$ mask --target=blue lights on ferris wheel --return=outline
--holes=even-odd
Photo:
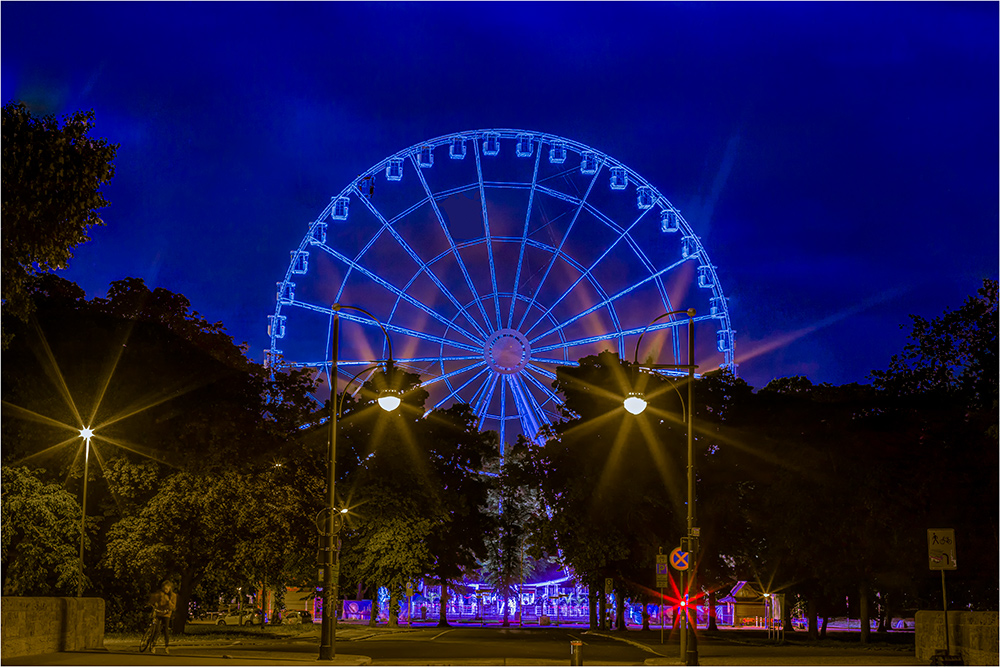
[[[496,133],[489,132],[484,134],[483,149],[483,155],[494,156],[499,154],[500,150],[499,135]]]
[[[714,282],[713,267],[705,265],[698,266],[698,286],[702,288],[709,288],[714,287]]]
[[[340,197],[335,200],[332,213],[331,214],[331,218],[335,220],[345,220],[348,218],[349,204],[349,197]]]
[[[312,245],[321,245],[326,243],[326,238],[327,224],[323,222],[316,222],[311,225],[309,234],[308,235],[308,242]]]
[[[667,233],[673,233],[680,230],[678,215],[672,210],[667,209],[661,211],[661,231]]]
[[[431,146],[426,145],[419,148],[417,159],[419,168],[429,168],[433,166],[434,162],[434,155]]]
[[[295,298],[295,283],[287,281],[277,282],[277,294],[276,298],[279,303],[290,304],[294,302]]]
[[[610,186],[613,190],[624,190],[628,184],[628,178],[626,170],[622,167],[611,167]]]
[[[656,196],[652,188],[645,186],[639,186],[636,191],[638,208],[643,210],[652,208],[655,202]]]
[[[303,250],[291,251],[291,265],[290,269],[293,274],[305,274],[308,270],[308,264],[309,252]]]
[[[698,252],[698,243],[696,238],[689,236],[682,239],[681,250],[681,254],[682,258],[686,259],[694,257]]]
[[[403,165],[403,160],[400,158],[394,158],[389,160],[386,170],[386,179],[390,181],[399,181],[402,179]]]
[[[275,310],[268,320],[270,347],[264,354],[269,367],[312,369],[330,386],[331,303],[359,304],[377,315],[392,337],[398,365],[420,376],[431,410],[458,402],[471,405],[481,428],[497,431],[502,448],[522,433],[530,438],[561,417],[562,398],[551,388],[559,366],[575,366],[581,357],[607,349],[625,358],[648,323],[649,312],[696,308],[695,322],[709,322],[715,326],[694,326],[700,364],[735,368],[733,337],[727,304],[717,274],[692,226],[657,188],[617,160],[576,141],[535,131],[492,129],[453,133],[418,143],[384,159],[352,181],[310,224],[277,289]],[[384,355],[384,336],[369,319],[341,311],[345,340],[338,366],[344,372]],[[688,320],[673,318],[650,327],[650,335],[667,335]],[[370,185],[383,169],[386,182],[373,198]],[[664,351],[682,364],[685,351],[668,344]],[[447,147],[450,159],[435,162],[434,153]],[[609,182],[597,175],[607,166]],[[465,160],[471,147],[475,160]]]
[[[549,162],[553,164],[561,164],[565,162],[567,153],[566,152],[566,145],[559,143],[554,143],[549,150]]]
[[[533,153],[533,142],[531,134],[521,134],[516,137],[516,155],[519,157],[530,157]]]

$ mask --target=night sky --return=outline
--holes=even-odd
[[[910,314],[933,316],[957,306],[987,278],[998,277],[998,4],[992,3],[629,4],[73,3],[2,3],[2,101],[23,100],[36,115],[94,109],[97,135],[121,144],[104,220],[61,275],[80,284],[91,297],[104,295],[110,281],[135,276],[186,296],[205,318],[219,322],[260,361],[279,282],[310,221],[359,174],[398,150],[450,132],[494,127],[538,130],[586,143],[635,169],[679,207],[707,247],[729,301],[740,375],[758,389],[774,377],[805,374],[814,382],[864,382],[868,371],[884,367],[905,342]]]

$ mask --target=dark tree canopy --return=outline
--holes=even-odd
[[[12,102],[3,106],[2,125],[2,295],[4,310],[23,319],[31,312],[30,288],[33,278],[39,274],[66,267],[73,254],[74,247],[89,240],[87,233],[90,227],[104,224],[96,211],[109,205],[99,189],[115,175],[113,162],[118,145],[87,136],[94,123],[94,113],[79,111],[64,118],[62,123],[53,116],[33,117],[24,104]]]

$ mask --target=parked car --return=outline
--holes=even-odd
[[[299,624],[302,622],[296,610],[282,610],[280,618],[280,623],[290,625],[295,624]]]
[[[312,623],[312,619],[310,613],[304,610],[283,610],[281,618],[281,622],[284,624],[297,624]]]
[[[262,621],[259,612],[252,610],[237,611],[230,612],[219,617],[216,623],[218,625],[233,625],[238,626],[258,624]]]

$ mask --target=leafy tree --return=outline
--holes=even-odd
[[[538,511],[538,501],[529,484],[529,479],[523,465],[530,442],[522,434],[514,446],[501,461],[496,475],[491,507],[495,512],[495,522],[488,541],[488,553],[483,563],[483,574],[503,600],[503,626],[509,626],[510,600],[517,599],[519,587],[532,573],[532,560],[525,553],[530,517]]]
[[[210,474],[196,474],[180,472],[164,479],[156,494],[137,514],[124,517],[111,528],[103,563],[115,576],[135,583],[133,594],[141,606],[146,596],[164,576],[179,576],[177,610],[171,624],[174,632],[183,632],[192,590],[208,572],[221,570],[236,574],[237,539],[234,530],[241,503],[246,502],[245,479],[236,473]]]
[[[872,371],[871,378],[881,397],[881,419],[893,424],[901,442],[899,448],[920,465],[907,481],[907,495],[925,500],[914,514],[914,562],[919,562],[923,555],[921,545],[924,528],[954,526],[960,550],[959,569],[950,574],[948,591],[953,603],[974,609],[995,609],[998,586],[998,497],[998,374],[997,357],[998,293],[996,280],[984,280],[982,287],[957,310],[946,310],[941,316],[928,320],[913,315],[910,339],[901,353],[893,357],[886,371]],[[938,604],[937,581],[921,566],[921,597],[931,603]]]
[[[38,280],[36,327],[12,321],[19,334],[11,348],[3,352],[4,460],[46,466],[52,479],[69,478],[72,490],[80,481],[79,428],[87,424],[95,429],[87,514],[99,524],[95,545],[87,550],[87,560],[99,559],[107,543],[122,538],[112,534],[112,526],[141,520],[143,510],[163,491],[162,480],[180,469],[199,475],[240,474],[248,489],[237,508],[251,507],[249,525],[261,521],[287,539],[276,561],[254,562],[254,548],[241,548],[243,538],[259,538],[260,530],[226,531],[235,560],[221,570],[255,578],[299,575],[303,565],[303,553],[314,553],[314,534],[304,527],[311,514],[304,494],[319,487],[312,468],[311,444],[303,439],[298,426],[309,423],[311,379],[303,373],[272,373],[246,359],[223,330],[190,311],[187,300],[164,290],[148,290],[140,280],[115,282],[107,299],[84,300],[75,286],[49,274]],[[143,569],[132,587],[112,570],[87,567],[88,574],[104,575],[89,588],[109,599],[109,621],[119,622],[112,614],[130,615],[134,609],[121,600],[144,598],[153,575]],[[273,465],[276,456],[291,460],[287,475],[299,484],[282,499],[265,496],[258,477]],[[182,598],[191,594],[199,577],[180,581]],[[281,518],[291,506],[290,518]]]
[[[2,525],[0,539],[2,543],[3,595],[16,596],[74,594],[79,580],[78,549],[80,542],[80,506],[75,497],[57,484],[42,482],[37,472],[24,467],[3,466],[0,489]]]
[[[428,458],[428,479],[433,493],[446,515],[434,523],[427,540],[432,562],[427,572],[441,585],[439,625],[447,625],[446,613],[449,587],[455,582],[472,573],[487,556],[487,536],[494,532],[496,524],[488,508],[488,494],[492,484],[482,471],[495,467],[498,455],[496,433],[480,432],[475,412],[467,404],[455,404],[449,408],[432,411],[422,422],[420,444]]]
[[[901,353],[893,356],[887,370],[871,372],[874,385],[881,390],[896,396],[911,396],[931,392],[941,392],[956,396],[972,410],[989,410],[996,417],[998,371],[997,350],[998,334],[998,281],[987,279],[975,295],[969,297],[959,310],[946,310],[944,314],[930,320],[912,314],[910,340]]]
[[[662,378],[637,373],[608,351],[581,359],[579,368],[560,367],[554,386],[564,395],[564,418],[545,443],[530,450],[531,465],[541,493],[545,517],[533,523],[550,553],[561,552],[564,563],[590,588],[603,587],[604,578],[618,579],[618,591],[652,590],[655,555],[662,545],[677,544],[683,529],[685,486],[686,431],[680,418],[675,389]],[[626,414],[621,400],[636,384],[645,394],[650,407],[638,417]]]
[[[96,211],[109,205],[99,190],[114,176],[114,158],[119,145],[87,136],[96,119],[93,112],[76,112],[63,119],[62,124],[54,116],[34,117],[23,103],[11,102],[2,107],[2,219],[3,241],[2,266],[2,298],[4,311],[25,320],[32,311],[31,288],[34,278],[39,274],[66,267],[74,247],[89,240],[87,233],[90,227],[104,224]],[[4,347],[10,343],[9,335],[4,333]]]

